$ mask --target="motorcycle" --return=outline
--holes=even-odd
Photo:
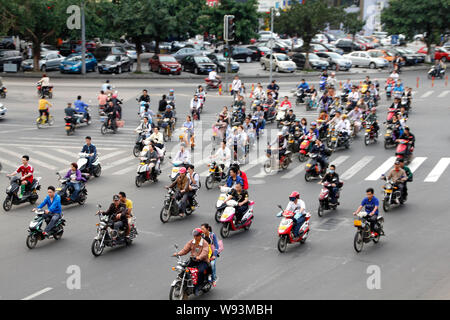
[[[413,147],[409,147],[409,141],[405,139],[399,139],[398,142],[396,150],[396,156],[397,160],[402,159],[404,159],[406,165],[410,163],[412,159],[413,155]]]
[[[124,121],[122,120],[113,119],[110,121],[108,121],[108,117],[106,116],[102,116],[101,115],[100,120],[102,123],[100,130],[102,135],[104,135],[109,132],[117,133],[118,128],[123,127],[124,125]],[[112,121],[116,121],[116,123],[115,127],[112,126]]]
[[[232,190],[233,189],[225,186],[221,186],[220,188],[220,192],[221,192],[218,199],[216,203],[216,208],[215,219],[217,223],[220,223],[220,219],[222,215],[222,214],[227,206],[227,203],[226,205],[225,201],[229,195]]]
[[[136,139],[135,145],[133,149],[133,155],[136,157],[138,157],[141,153],[144,148],[145,144],[144,142],[146,138],[146,132],[142,131],[143,130],[139,130],[137,131],[138,135]]]
[[[173,167],[170,176],[170,178],[172,182],[177,178],[178,174],[179,171],[181,167],[187,167],[187,165],[180,161],[175,161],[173,162],[172,163]]]
[[[172,140],[172,134],[175,128],[174,125],[174,123],[171,123],[171,119],[167,118],[162,118],[159,114],[157,122],[159,127],[164,129],[162,131],[163,135],[163,139],[166,143],[167,142]]]
[[[0,98],[1,98],[5,99],[6,97],[7,90],[6,87],[2,86],[1,88],[0,86]]]
[[[86,119],[83,113],[76,113],[75,112],[74,117],[64,116],[66,134],[69,136],[75,132],[76,127],[84,123],[88,126],[91,124],[91,120],[88,112]]]
[[[245,114],[239,107],[233,106],[233,109],[231,117],[231,126],[235,126],[242,125],[245,119]]]
[[[309,154],[310,159],[308,163],[306,164],[305,169],[305,179],[308,183],[314,179],[322,179],[323,175],[326,173],[327,167],[321,168],[321,167],[317,159],[318,155],[317,154],[313,154]]]
[[[43,228],[43,224],[46,219],[43,216],[45,213],[43,209],[37,209],[35,218],[30,222],[29,226],[28,235],[26,239],[26,244],[29,249],[35,248],[38,242],[43,240],[46,238],[43,234],[45,228]],[[48,236],[48,238],[52,238],[55,240],[60,240],[64,232],[65,220],[62,213],[60,219],[56,223],[54,227],[50,231],[51,235]]]
[[[297,107],[301,104],[305,102],[304,99],[306,96],[305,90],[302,88],[298,88],[295,94],[296,100],[295,102]]]
[[[332,183],[331,183],[327,181],[320,184],[323,186],[321,190],[319,195],[319,199],[318,216],[321,217],[323,216],[324,210],[336,210],[339,204],[338,200],[340,196],[340,190],[341,190],[343,186],[343,182],[335,181],[334,183],[337,185],[338,189],[335,196],[336,200],[335,203],[331,202],[330,189],[331,187],[332,189]]]
[[[29,201],[31,205],[35,204],[38,199],[37,191],[41,189],[40,181],[41,177],[35,178],[30,186],[26,188],[24,193],[21,198],[18,197],[18,193],[20,189],[21,185],[21,180],[18,176],[8,177],[10,180],[10,185],[6,189],[6,197],[3,203],[3,208],[6,212],[10,211],[13,205],[18,205]]]
[[[395,138],[394,136],[393,129],[392,125],[388,124],[386,128],[386,132],[384,136],[384,148],[387,149],[392,148],[396,146]]]
[[[321,91],[325,91],[327,82],[327,77],[321,76],[319,83],[319,90]]]
[[[275,121],[276,117],[276,111],[275,107],[271,106],[269,107],[268,105],[264,105],[263,108],[264,113],[264,117],[266,121],[266,122],[270,122],[272,123]]]
[[[77,198],[74,202],[70,198],[70,196],[74,191],[72,186],[69,187],[68,184],[71,180],[67,178],[62,178],[60,174],[57,172],[56,174],[58,177],[60,184],[60,185],[56,190],[57,194],[60,196],[61,200],[61,204],[62,206],[66,206],[72,204],[77,203],[80,205],[84,205],[86,201],[87,197],[87,190],[85,185],[85,181],[81,181],[79,182],[80,186],[80,190]]]
[[[268,159],[266,161],[263,166],[265,172],[268,174],[275,170],[286,170],[291,162],[292,162],[292,152],[288,150],[285,151],[284,155],[282,155],[278,160],[278,150],[276,147],[273,151],[270,146],[269,144],[266,155]]]
[[[160,219],[163,223],[167,223],[172,216],[180,216],[180,205],[181,199],[176,201],[176,191],[172,188],[168,188],[168,191],[165,197],[163,208],[161,210],[160,215]],[[194,212],[196,207],[198,207],[198,203],[196,199],[196,195],[194,195],[192,201],[193,202],[192,206],[189,206],[189,202],[186,206],[185,215],[190,216]]]
[[[437,78],[443,79],[445,76],[445,69],[442,68],[438,71],[434,65],[430,68],[430,69],[427,74],[428,79]]]
[[[372,143],[376,143],[378,138],[378,132],[375,132],[373,123],[366,123],[365,125],[365,129],[364,142],[366,146]]]
[[[135,179],[135,183],[138,188],[142,186],[144,182],[148,181],[157,182],[158,180],[157,178],[160,173],[160,172],[156,166],[158,165],[156,163],[152,170],[149,163],[147,163],[148,158],[146,157],[140,157],[140,162],[138,165],[137,170],[137,174]]]
[[[229,237],[231,231],[236,231],[242,229],[249,230],[254,218],[253,211],[254,201],[249,201],[248,209],[243,216],[241,221],[238,225],[235,217],[236,212],[236,208],[238,204],[238,202],[234,200],[229,200],[226,205],[227,205],[222,214],[220,218],[220,222],[222,225],[220,232],[223,239]]]
[[[85,174],[84,176],[88,181],[91,176],[92,175],[98,178],[101,174],[102,169],[101,164],[99,160],[98,154],[98,152],[96,157],[91,164],[90,170],[89,168],[88,170],[87,166],[89,155],[90,154],[81,152],[79,154],[79,158],[77,161],[78,169],[83,173],[81,174]]]
[[[212,80],[207,77],[204,80],[206,84],[206,88],[207,90],[212,89],[218,89],[222,83],[221,79],[218,79],[215,81]]]
[[[347,134],[345,137],[342,132],[340,132],[334,131],[334,135],[331,138],[331,143],[330,150],[331,148],[334,152],[335,151],[340,148],[345,147],[343,148],[348,149],[350,147],[351,141],[352,140],[351,136]]]
[[[52,115],[49,115],[49,116],[48,120],[47,117],[44,113],[43,115],[38,117],[36,120],[36,124],[38,129],[40,129],[44,127],[45,126],[51,126],[54,124],[54,120]]]
[[[368,216],[366,212],[361,212],[357,214],[359,219],[354,219],[354,225],[357,229],[354,239],[354,248],[357,253],[361,252],[363,247],[364,243],[368,243],[372,240],[374,243],[378,243],[382,235],[384,235],[383,227],[384,219],[383,217],[378,217],[376,225],[377,234],[375,238],[371,236],[370,228],[370,224],[367,220],[367,216]]]
[[[305,134],[301,139],[300,148],[298,154],[298,158],[300,162],[304,162],[306,161],[308,157],[307,155],[311,149],[312,146],[311,141],[311,137],[308,138]]]
[[[386,176],[382,175],[381,179],[386,181],[385,185],[383,187],[384,192],[383,199],[383,208],[384,212],[388,212],[391,208],[403,205],[406,200],[407,199],[403,199],[402,194],[399,188],[395,184],[392,180],[388,180]]]
[[[390,85],[387,85],[385,89],[386,91],[386,97],[388,100],[391,99],[391,95],[392,95],[393,88],[392,84],[388,84]]]
[[[283,217],[279,225],[278,230],[278,234],[279,238],[277,247],[280,252],[283,253],[287,250],[287,244],[290,244],[299,242],[302,244],[304,244],[310,233],[309,221],[311,216],[310,212],[305,214],[305,221],[301,227],[299,231],[298,237],[294,237],[293,229],[294,223],[293,218],[295,215],[293,211],[283,210],[281,206],[278,206],[282,211],[277,214],[278,217]]]
[[[206,293],[210,291],[213,287],[211,281],[211,272],[207,269],[208,274],[203,278],[205,279],[203,283],[198,283],[198,268],[192,267],[188,267],[195,262],[194,258],[190,257],[189,259],[184,261],[177,254],[177,266],[171,268],[178,273],[177,278],[172,282],[170,291],[169,296],[170,300],[187,300],[190,295],[196,295],[196,293]],[[176,244],[174,249],[178,250],[178,246]]]
[[[53,95],[53,86],[43,87],[39,84],[37,84],[37,94],[38,96],[43,98],[47,97],[50,99],[52,99]]]
[[[113,228],[114,222],[114,216],[109,216],[104,214],[105,212],[101,211],[101,205],[98,205],[98,212],[95,214],[99,216],[100,222],[96,224],[97,228],[97,234],[94,239],[91,246],[91,251],[94,256],[99,257],[103,252],[105,247],[109,247],[122,246],[124,245],[129,246],[136,237],[138,233],[136,226],[136,221],[135,216],[131,217],[129,238],[125,236],[125,231],[121,230],[118,231]]]
[[[206,188],[209,190],[213,188],[224,180],[228,179],[228,174],[227,174],[221,170],[223,169],[214,161],[212,161],[209,165],[209,175],[206,177],[205,182]]]

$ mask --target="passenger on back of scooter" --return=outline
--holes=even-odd
[[[293,228],[293,234],[296,239],[299,235],[299,231],[301,227],[306,220],[306,208],[305,203],[304,201],[300,199],[300,195],[297,191],[293,191],[290,195],[289,198],[289,202],[285,210],[289,211],[294,213],[293,219],[292,217],[294,223]],[[281,213],[278,215],[281,216]]]
[[[342,135],[345,139],[348,138],[351,133],[351,124],[349,120],[348,121],[348,117],[345,113],[343,116],[342,114],[341,120],[342,121],[338,122],[335,128],[337,132],[342,134]]]
[[[177,177],[173,183],[169,186],[166,186],[166,189],[175,187],[176,196],[176,200],[181,200],[180,203],[179,212],[181,216],[184,216],[188,197],[190,195],[188,194],[189,188],[189,180],[186,174],[187,171],[185,167],[181,167],[183,168],[180,168],[179,173]]]
[[[415,146],[415,138],[414,134],[411,133],[409,127],[407,126],[405,126],[402,134],[399,136],[397,141],[395,142],[398,142],[398,140],[403,139],[408,141],[408,145],[406,149],[406,152],[405,157],[407,158],[408,156],[412,151]]]
[[[76,125],[77,119],[76,121],[75,112],[76,114],[75,108],[72,107],[72,103],[68,103],[66,108],[64,109],[65,115],[66,117],[70,117],[70,122],[75,125]]]
[[[143,132],[146,140],[149,136],[150,137],[152,130],[151,125],[149,122],[149,121],[148,117],[144,117],[142,122],[140,124],[135,130],[136,132],[141,131]]]
[[[64,177],[66,179],[70,179],[70,180],[66,185],[67,188],[72,187],[73,189],[72,195],[65,200],[75,202],[78,198],[79,193],[81,189],[80,183],[81,184],[82,182],[86,182],[86,180],[82,175],[80,170],[78,170],[78,166],[77,163],[71,163],[71,167]],[[65,189],[63,194],[65,194]]]
[[[180,149],[177,153],[173,161],[176,162],[180,162],[184,164],[190,164],[191,159],[191,155],[189,151],[184,147],[186,147],[185,143],[181,143],[180,145]]]
[[[317,139],[318,137],[319,139],[319,131],[317,127],[317,124],[314,120],[310,125],[311,125],[310,129],[312,129]]]
[[[331,165],[329,170],[327,174],[323,177],[320,183],[322,183],[327,182],[331,184],[327,187],[330,191],[330,195],[331,203],[336,203],[337,201],[336,195],[338,194],[341,184],[339,179],[339,175],[336,172],[336,167],[333,165]]]
[[[243,184],[239,182],[237,183],[236,183],[234,188],[231,192],[231,193],[228,197],[224,202],[225,203],[226,203],[230,200],[234,200],[238,202],[238,203],[235,209],[236,211],[235,215],[236,219],[236,225],[241,224],[242,221],[241,221],[246,211],[248,211],[249,205],[248,193],[247,191],[243,189]]]
[[[292,126],[294,124],[296,117],[292,109],[289,109],[289,110],[285,116],[286,117],[282,120],[289,126]]]
[[[90,136],[86,136],[85,140],[86,144],[83,147],[81,152],[83,153],[87,153],[88,155],[86,167],[86,170],[90,170],[93,163],[97,156],[97,151],[95,145],[94,146],[91,142],[91,138]]]
[[[328,166],[328,163],[326,150],[324,144],[320,141],[322,140],[317,139],[310,152],[312,154],[317,154],[317,160],[320,165],[320,171],[324,171]]]
[[[234,167],[232,165],[229,171],[229,176],[227,180],[226,186],[229,188],[234,188],[236,184],[240,183],[240,184],[244,185],[243,179],[238,174],[238,170]]]

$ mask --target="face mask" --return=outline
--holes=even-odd
[[[332,174],[336,171],[333,170],[328,171]]]

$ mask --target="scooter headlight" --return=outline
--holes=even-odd
[[[12,187],[13,186],[8,186],[6,189],[6,193],[9,193]]]

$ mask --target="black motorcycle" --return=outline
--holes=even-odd
[[[4,98],[6,98],[6,94],[7,90],[6,87],[2,86],[0,89],[0,98],[6,99]]]
[[[37,209],[35,218],[30,222],[28,233],[29,233],[26,239],[26,244],[29,249],[35,248],[38,242],[43,240],[47,237],[43,233],[45,229],[43,226],[43,222],[49,223],[49,218],[44,218],[44,209]],[[64,232],[65,220],[62,214],[60,218],[55,225],[49,232],[48,238],[52,238],[55,240],[60,240]]]
[[[41,187],[39,182],[41,178],[39,177],[33,180],[32,184],[26,187],[25,191],[21,199],[18,195],[21,187],[21,181],[18,176],[14,176],[10,178],[10,186],[7,187],[6,192],[7,196],[3,203],[3,208],[6,212],[10,210],[13,205],[19,205],[23,203],[28,202],[31,204],[35,204],[38,199],[37,191],[39,191]]]
[[[57,176],[61,185],[56,189],[57,193],[61,198],[61,205],[65,206],[77,203],[80,205],[84,205],[87,199],[87,190],[85,185],[85,181],[79,181],[80,186],[80,190],[76,199],[71,201],[70,196],[73,194],[74,190],[73,186],[69,186],[70,179],[66,178],[62,178],[59,173],[56,173]]]
[[[83,113],[75,113],[73,117],[67,116],[64,117],[66,134],[70,135],[74,133],[77,126],[79,126],[84,123],[88,126],[92,123],[91,122],[90,114],[87,112],[86,118]],[[88,108],[85,109],[88,111]]]
[[[206,188],[209,190],[220,184],[220,183],[228,178],[228,173],[223,172],[221,167],[214,161],[209,165],[209,174],[206,179],[205,182]]]
[[[276,113],[276,109],[274,106],[270,106],[264,105],[264,117],[267,123],[268,122],[272,123],[275,121],[277,112]]]
[[[326,172],[327,168],[327,166],[326,166],[322,168],[317,158],[318,158],[318,154],[308,154],[310,158],[308,162],[305,167],[305,179],[308,183],[314,179],[322,179],[322,178]]]
[[[136,157],[138,157],[143,149],[145,145],[144,142],[146,133],[143,131],[138,131],[138,135],[136,139],[135,145],[133,149],[133,155]]]
[[[180,209],[181,199],[179,200],[176,199],[176,193],[173,188],[169,188],[164,201],[164,205],[160,213],[160,220],[164,223],[169,221],[170,217],[175,216],[180,216]],[[188,202],[186,205],[185,215],[188,216],[192,214],[198,205],[196,198],[196,196],[193,197],[193,203],[191,207]]]
[[[394,134],[394,129],[392,124],[388,124],[386,128],[386,132],[384,136],[384,148],[387,149],[396,147],[397,143],[396,145],[395,139],[396,141]]]
[[[117,119],[109,119],[109,117],[101,117],[101,120],[103,123],[101,127],[101,134],[104,135],[109,132],[111,132],[115,134],[117,133],[118,126],[117,125]],[[115,122],[114,127],[113,125],[113,121]]]
[[[126,237],[125,230],[120,230],[118,231],[114,229],[114,217],[112,216],[105,215],[105,212],[100,210],[102,205],[98,205],[98,210],[97,214],[99,217],[100,222],[96,224],[97,228],[97,234],[92,243],[91,247],[91,251],[94,256],[100,256],[103,252],[105,247],[113,247],[126,245],[127,246],[132,244],[132,241],[137,237],[138,233],[136,226],[134,217],[131,218],[130,232],[128,237]]]

